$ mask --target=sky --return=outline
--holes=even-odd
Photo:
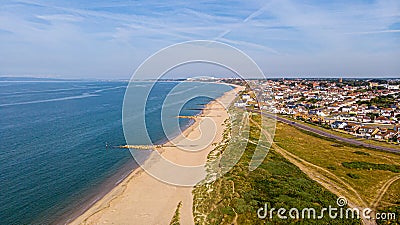
[[[156,0],[140,1],[98,0],[87,1],[69,0],[48,1],[42,0],[24,0],[18,1],[0,0],[0,76],[26,76],[72,78],[109,78],[122,79],[129,78],[141,63],[154,53],[167,46],[186,41],[197,40],[210,40],[222,42],[234,46],[250,56],[259,66],[267,77],[400,77],[400,0],[351,0],[330,1],[326,0],[284,0],[214,1],[210,0],[182,1],[174,0],[170,1]],[[171,76],[184,77],[186,73],[199,73],[196,75],[223,75],[225,71],[214,67],[197,65],[171,72]]]

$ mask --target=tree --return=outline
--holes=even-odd
[[[379,117],[379,114],[377,113],[368,113],[366,114],[369,118],[370,117],[371,120],[373,120],[377,117]]]

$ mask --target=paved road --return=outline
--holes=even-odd
[[[389,152],[400,153],[400,150],[398,149],[380,146],[370,144],[360,141],[348,138],[343,137],[326,132],[306,125],[300,124],[284,118],[278,117],[274,115],[267,113],[263,112],[263,115],[267,116],[267,117],[275,119],[279,121],[296,127],[316,134],[330,138],[331,138],[344,142],[369,148],[371,148]]]

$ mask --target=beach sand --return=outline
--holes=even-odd
[[[180,220],[181,224],[194,224],[192,209],[193,204],[192,187],[185,187],[168,184],[158,180],[147,173],[143,169],[139,168],[134,171],[125,179],[85,212],[70,223],[73,224],[169,224],[173,216],[179,202],[183,202],[180,211]],[[222,108],[229,105],[234,99],[239,91],[243,89],[242,87],[237,87],[216,100],[206,105],[202,113],[203,117],[196,118],[194,124],[188,128],[181,134],[171,141],[176,146],[186,142],[189,139],[205,146],[202,150],[193,152],[183,151],[177,147],[173,147],[163,148],[159,153],[165,158],[181,165],[192,165],[190,166],[204,165],[207,160],[207,155],[214,149],[213,143],[219,143],[222,139],[222,134],[225,127],[223,123],[230,115]],[[206,135],[210,129],[215,135]]]

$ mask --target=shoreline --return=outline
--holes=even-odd
[[[71,223],[82,215],[108,194],[121,183],[129,177],[133,173],[137,170],[141,170],[141,168],[138,164],[135,159],[129,158],[126,162],[122,164],[120,169],[119,169],[112,175],[103,181],[96,190],[92,191],[85,194],[89,196],[84,204],[78,206],[78,209],[70,210],[66,213],[59,217],[50,224],[69,224]],[[188,123],[181,127],[179,131],[172,135],[173,139],[177,137],[195,124],[195,119],[188,119]],[[165,138],[155,143],[160,145],[166,144],[169,142],[167,138]],[[200,112],[194,115],[201,115],[206,107],[204,107]],[[214,100],[206,104],[205,106],[213,102]],[[142,159],[143,160],[147,160],[147,157]]]
[[[192,205],[191,191],[194,187],[181,187],[166,184],[154,178],[148,174],[139,166],[130,171],[127,176],[121,178],[105,195],[101,196],[75,215],[64,222],[67,224],[88,224],[99,223],[101,219],[105,223],[117,220],[123,223],[128,221],[142,224],[155,223],[169,223],[171,219],[179,200],[184,202],[181,212],[181,220],[193,224]],[[238,87],[233,87],[233,89],[226,92],[218,98],[207,103],[198,115],[217,113],[215,108],[213,111],[213,106],[218,105],[225,100],[231,102],[238,91]],[[169,141],[165,139],[165,144],[172,142],[179,142],[179,139],[190,136],[198,136],[195,131],[199,130],[201,120],[196,118],[186,126],[182,132]],[[159,153],[165,157],[180,158],[180,160],[189,161],[205,162],[209,152],[214,148],[210,145],[205,153],[199,154],[200,158],[190,159],[177,151],[176,152],[163,150]],[[221,124],[216,124],[218,132],[222,133],[225,127]],[[141,189],[144,194],[150,195],[143,199],[140,193]],[[162,194],[158,198],[149,193]],[[166,197],[161,192],[167,192],[171,194]],[[170,206],[168,207],[160,202],[162,200]],[[122,212],[116,213],[120,209],[131,213]],[[160,213],[155,213],[155,207],[159,209]],[[149,212],[142,208],[149,208],[153,211]],[[149,216],[149,213],[154,215],[155,217]],[[146,191],[150,189],[151,193]]]
[[[120,169],[119,169],[112,175],[104,180],[96,189],[91,191],[87,191],[86,195],[91,195],[87,199],[82,205],[78,205],[77,208],[72,208],[64,214],[54,220],[51,224],[68,224],[73,221],[84,213],[94,205],[122,182],[134,171],[140,167],[136,162],[129,159],[128,161],[122,164]]]

